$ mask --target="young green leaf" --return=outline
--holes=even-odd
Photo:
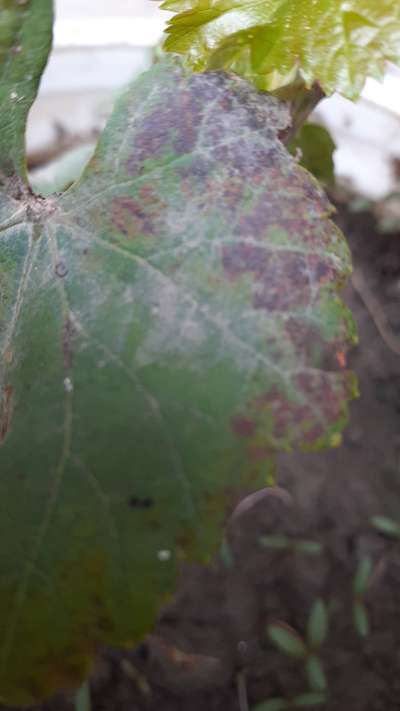
[[[290,548],[291,542],[289,538],[284,535],[277,534],[275,535],[266,535],[260,536],[258,540],[261,547],[279,550],[284,550]]]
[[[400,538],[400,523],[397,522],[389,518],[382,516],[375,516],[371,518],[371,522],[374,527],[382,533],[388,536],[395,538]]]
[[[323,545],[319,542],[308,540],[296,540],[293,545],[294,549],[296,552],[308,555],[316,555],[320,554],[323,550]]]
[[[298,696],[294,699],[292,704],[294,708],[315,707],[326,703],[327,699],[326,694],[321,692],[309,692]]]
[[[231,546],[228,541],[224,538],[222,542],[220,547],[219,554],[221,560],[225,567],[229,569],[233,568],[235,564],[235,561]]]
[[[357,631],[360,636],[364,638],[368,636],[370,627],[369,622],[367,610],[365,604],[362,602],[357,600],[353,606],[353,614],[354,624]]]
[[[265,0],[258,2],[251,0],[165,0],[161,7],[177,13],[170,21],[165,45],[167,50],[184,54],[189,66],[197,70],[216,68],[235,72],[254,82],[258,88],[271,91],[290,84],[299,74],[309,88],[316,81],[328,95],[338,90],[349,98],[356,98],[360,92],[367,76],[382,77],[386,60],[399,61],[400,5],[398,0],[347,0],[298,0],[294,3],[286,0]]]
[[[297,134],[288,147],[293,156],[300,150],[300,164],[308,170],[321,182],[327,186],[332,187],[334,183],[334,164],[333,155],[336,148],[335,144],[329,132],[322,126],[310,123],[305,123]]]
[[[18,178],[21,182],[25,180],[25,127],[28,113],[36,94],[42,72],[46,63],[51,44],[53,17],[53,0],[3,0],[0,4],[0,185],[8,178]]]
[[[310,647],[317,648],[323,643],[326,637],[328,628],[328,612],[325,604],[323,600],[319,599],[314,602],[308,622],[307,633],[307,641]]]
[[[331,208],[314,180],[293,161],[277,138],[288,119],[286,109],[273,97],[261,95],[241,80],[220,74],[189,75],[173,59],[156,64],[119,102],[84,176],[63,195],[41,199],[27,191],[15,192],[12,177],[0,195],[1,368],[0,373],[0,640],[0,697],[24,706],[64,685],[77,685],[87,674],[91,658],[104,643],[116,644],[139,639],[153,624],[159,605],[174,588],[176,554],[205,559],[216,550],[227,507],[241,489],[263,486],[269,453],[296,448],[313,449],[336,443],[355,387],[351,374],[325,365],[354,338],[353,322],[336,294],[351,269],[348,249],[341,234],[328,218]]]
[[[285,711],[290,709],[290,705],[288,701],[283,698],[276,697],[266,701],[260,703],[253,707],[251,711]]]
[[[305,658],[307,651],[306,646],[301,638],[294,629],[284,624],[272,624],[267,627],[268,635],[271,641],[283,652],[289,656],[300,658]]]
[[[85,681],[80,688],[76,693],[75,700],[75,711],[91,711],[91,706],[90,689],[89,682]]]
[[[371,559],[369,557],[365,557],[359,561],[359,562],[353,582],[353,591],[355,597],[363,597],[367,590],[369,582],[373,567]]]
[[[326,689],[327,683],[325,675],[322,664],[320,660],[317,656],[313,655],[307,659],[306,664],[306,669],[307,677],[309,682],[310,688],[316,691],[322,691]]]

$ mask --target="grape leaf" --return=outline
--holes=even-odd
[[[243,80],[218,73],[189,75],[174,58],[165,60],[141,77],[119,102],[82,177],[67,193],[44,198],[32,194],[21,175],[11,176],[0,197],[0,390],[0,696],[16,703],[29,703],[60,687],[73,686],[86,674],[90,659],[102,643],[134,643],[150,628],[160,604],[173,589],[177,562],[186,557],[208,558],[218,545],[222,521],[241,490],[264,486],[274,451],[337,444],[347,415],[347,402],[354,394],[354,377],[344,369],[344,353],[354,338],[353,321],[336,293],[351,270],[348,249],[341,233],[328,218],[332,210],[317,183],[292,159],[277,137],[288,121],[288,112],[278,100],[258,93]]]
[[[169,21],[165,49],[184,54],[189,66],[195,70],[222,69],[235,72],[254,82],[259,89],[272,91],[290,84],[299,74],[308,88],[317,81],[327,95],[337,91],[354,100],[359,94],[368,75],[379,79],[383,75],[385,60],[400,62],[400,5],[398,0],[331,0],[229,0],[165,0],[162,5],[163,9],[178,13]]]
[[[321,182],[326,186],[333,187],[335,180],[333,155],[336,149],[336,146],[328,130],[322,126],[311,123],[306,123],[301,128],[295,137],[288,146],[288,149],[292,155],[299,156],[299,163],[310,172]]]
[[[52,0],[0,0],[0,185],[7,178],[25,173],[25,138],[24,133],[27,114],[36,94],[41,75],[45,66],[52,39],[53,5]]]

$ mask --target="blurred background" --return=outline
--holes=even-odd
[[[52,162],[67,153],[61,167],[67,173],[76,171],[77,164],[84,163],[120,89],[151,63],[152,49],[161,37],[168,13],[159,10],[159,3],[154,0],[78,0],[56,0],[56,21],[53,53],[42,81],[39,97],[30,115],[28,135],[29,164],[40,187],[52,182],[54,172],[60,170],[59,165],[53,166]],[[400,135],[400,70],[389,66],[384,84],[368,81],[362,98],[356,105],[338,96],[326,100],[318,107],[315,119],[327,126],[336,142],[335,165],[337,177],[356,193],[367,198],[378,200],[399,189]]]

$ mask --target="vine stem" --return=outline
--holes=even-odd
[[[90,691],[89,682],[85,681],[77,692],[75,698],[75,707],[74,711],[91,711]]]

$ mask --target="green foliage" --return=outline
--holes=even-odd
[[[289,656],[300,658],[305,658],[307,654],[307,647],[297,632],[287,625],[281,623],[269,624],[267,630],[269,638],[280,651]]]
[[[400,538],[400,523],[397,522],[389,518],[382,516],[373,516],[371,520],[372,525],[380,532],[390,537],[396,538]]]
[[[269,549],[286,551],[294,553],[300,553],[308,555],[314,555],[322,553],[323,548],[322,544],[314,541],[303,539],[294,539],[281,534],[274,534],[272,535],[264,535],[259,537],[258,541],[261,547]]]
[[[90,690],[89,684],[86,680],[82,685],[76,694],[75,699],[75,711],[91,711],[91,707]]]
[[[308,555],[320,555],[323,551],[323,544],[316,541],[298,539],[294,544],[295,552],[302,553]]]
[[[293,155],[300,155],[299,163],[315,176],[320,182],[329,187],[333,186],[334,182],[334,166],[333,155],[336,148],[335,144],[329,132],[323,127],[319,125],[310,123],[306,123],[301,128],[291,143],[288,148]]]
[[[230,569],[234,567],[235,563],[233,552],[231,547],[228,541],[224,538],[221,544],[219,552],[219,556],[223,564],[226,568]]]
[[[321,661],[316,655],[312,655],[307,658],[306,664],[306,672],[309,684],[311,689],[317,691],[322,691],[326,689],[327,683],[325,675]]]
[[[42,72],[46,63],[51,43],[53,16],[53,0],[0,0],[0,185],[8,178],[12,179],[17,175],[25,175],[25,140],[24,136],[26,117],[36,93]]]
[[[369,633],[369,628],[370,628],[367,609],[364,601],[368,588],[373,568],[372,560],[368,557],[364,557],[359,562],[353,581],[353,593],[354,597],[353,604],[353,619],[356,630],[360,637],[366,637]]]
[[[290,708],[290,703],[283,698],[277,697],[260,703],[253,707],[252,706],[252,711],[285,711]]]
[[[24,705],[65,686],[76,686],[88,671],[91,658],[103,644],[133,643],[151,627],[160,604],[174,588],[176,560],[196,557],[206,561],[216,549],[228,504],[243,490],[263,486],[275,451],[313,450],[339,443],[348,401],[355,393],[353,377],[340,369],[340,356],[355,339],[353,321],[336,293],[350,272],[349,252],[342,235],[329,219],[331,208],[316,182],[293,161],[277,138],[289,119],[282,103],[258,93],[241,80],[221,74],[190,75],[173,59],[159,62],[121,98],[81,179],[62,195],[43,198],[33,195],[25,179],[24,126],[50,46],[52,13],[51,0],[27,0],[23,14],[10,2],[6,9],[16,13],[1,49],[18,46],[1,65],[0,116],[0,349],[0,697]],[[274,636],[292,654],[297,642]]]
[[[284,535],[278,534],[274,535],[268,535],[260,536],[258,540],[261,547],[269,549],[278,550],[292,550],[292,540],[288,537]]]
[[[315,707],[326,703],[327,699],[325,693],[313,691],[300,695],[294,699],[293,704],[293,708]]]
[[[368,636],[370,627],[369,622],[367,610],[365,605],[361,600],[356,600],[353,604],[353,615],[354,625],[359,636],[364,638]]]
[[[383,0],[378,3],[374,0],[298,0],[294,3],[281,0],[164,0],[162,8],[177,13],[170,22],[165,46],[167,50],[182,53],[190,67],[196,70],[221,69],[235,72],[254,82],[258,88],[270,91],[289,85],[300,75],[308,88],[317,81],[327,95],[337,90],[349,98],[358,97],[367,76],[382,78],[385,60],[399,62],[400,6],[397,0]]]
[[[355,575],[353,582],[353,591],[355,597],[363,597],[366,593],[372,571],[372,560],[368,557],[363,557],[359,562]]]
[[[328,612],[325,604],[323,600],[317,599],[313,605],[308,622],[307,633],[307,641],[309,646],[315,649],[319,648],[326,638],[328,629]]]
[[[267,629],[268,635],[275,646],[288,656],[294,657],[303,660],[309,685],[312,691],[318,693],[326,689],[327,683],[322,663],[316,653],[326,638],[328,630],[328,612],[325,604],[321,599],[317,599],[312,607],[307,627],[306,642],[301,638],[294,629],[283,623],[270,624]],[[293,701],[294,706],[300,706],[307,705],[308,694]],[[292,706],[288,703],[288,708]]]
[[[326,695],[321,692],[308,692],[300,695],[291,700],[289,700],[279,697],[273,698],[258,704],[252,708],[252,711],[286,711],[291,709],[316,707],[322,704],[326,703]]]

